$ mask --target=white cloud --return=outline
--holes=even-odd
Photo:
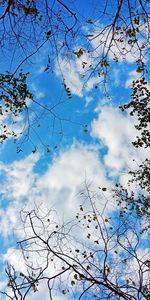
[[[10,107],[6,110],[6,106],[2,106],[2,114],[0,114],[0,135],[6,135],[7,137],[6,141],[9,139],[15,139],[19,140],[26,131],[29,125],[27,121],[28,120],[27,115],[28,117],[28,112],[25,106],[22,112],[18,112],[17,116],[13,113]],[[30,98],[26,97],[25,102],[26,102],[26,106],[29,108],[32,103],[32,101]]]
[[[67,218],[74,217],[79,208],[80,205],[83,200],[78,195],[81,190],[85,187],[84,183],[86,178],[88,182],[92,181],[93,185],[93,189],[98,189],[99,186],[109,186],[110,184],[107,179],[104,167],[100,161],[98,148],[93,146],[85,146],[78,144],[74,144],[71,148],[61,153],[60,156],[56,157],[43,175],[35,173],[34,168],[40,156],[33,154],[22,160],[13,162],[10,166],[1,164],[1,170],[5,177],[5,181],[1,187],[2,200],[7,204],[7,208],[1,208],[0,214],[1,222],[0,233],[6,236],[10,234],[14,228],[18,226],[19,218],[18,219],[19,212],[22,208],[22,206],[26,205],[26,209],[31,209],[36,205],[43,203],[44,207],[56,209],[59,215],[63,215]],[[106,201],[102,195],[100,204],[102,209]]]
[[[56,70],[55,71],[57,76],[60,76],[64,78],[65,80],[66,87],[68,87],[71,91],[71,93],[76,95],[80,97],[82,97],[83,93],[82,92],[83,83],[82,85],[81,75],[79,73],[78,65],[76,60],[62,60],[60,63],[60,65],[57,64],[56,66]]]
[[[98,118],[92,122],[92,135],[100,140],[100,143],[107,147],[107,152],[103,158],[103,164],[100,160],[99,155],[99,150],[96,146],[84,145],[74,143],[68,150],[62,151],[58,157],[55,157],[44,174],[38,174],[33,170],[39,158],[38,154],[31,155],[22,160],[13,162],[10,166],[1,163],[0,168],[5,177],[5,181],[1,186],[2,201],[6,203],[6,208],[1,208],[0,213],[1,224],[0,233],[6,236],[11,233],[18,223],[17,215],[24,204],[29,210],[33,207],[42,203],[46,207],[55,209],[67,218],[74,216],[77,211],[82,201],[78,194],[84,186],[85,178],[89,181],[93,181],[93,189],[98,190],[98,186],[111,186],[107,178],[107,171],[110,176],[120,176],[121,183],[125,186],[129,178],[128,171],[135,168],[148,155],[146,150],[142,149],[138,150],[133,147],[131,143],[134,139],[136,135],[136,130],[134,127],[134,121],[133,117],[127,115],[123,115],[118,109],[111,106],[103,107],[98,109]],[[105,202],[102,196],[100,203],[103,206]]]
[[[91,96],[87,96],[85,97],[86,103],[86,107],[91,103],[92,99],[92,97]]]
[[[117,87],[119,87],[121,82],[121,69],[118,68],[117,70],[116,66],[113,71],[113,76],[114,80],[113,84]]]
[[[67,218],[74,216],[77,211],[82,201],[78,194],[84,186],[85,178],[89,181],[93,181],[93,189],[98,190],[98,186],[111,186],[107,178],[107,171],[110,176],[120,176],[120,181],[125,187],[127,183],[129,170],[137,168],[137,166],[148,155],[147,150],[141,149],[135,149],[131,143],[134,139],[136,135],[136,130],[134,126],[134,118],[130,116],[121,113],[118,109],[111,106],[105,106],[100,109],[99,105],[97,109],[98,117],[92,123],[92,136],[98,138],[101,144],[107,147],[107,152],[103,158],[103,162],[100,161],[99,152],[99,148],[95,146],[85,145],[74,143],[68,150],[62,151],[58,157],[55,157],[44,174],[37,174],[34,169],[39,158],[39,154],[33,154],[19,161],[16,161],[9,165],[0,164],[0,169],[6,180],[0,185],[2,206],[4,202],[6,208],[1,207],[0,214],[0,219],[1,223],[0,232],[5,236],[9,235],[19,222],[18,215],[24,204],[30,210],[36,205],[42,204],[46,207],[55,209]],[[100,203],[103,206],[105,202],[102,196]]]
[[[140,56],[140,49],[139,51],[140,44],[142,47],[142,42],[139,38],[138,43],[139,47],[135,44],[134,45],[129,43],[128,44],[128,39],[126,37],[125,32],[123,38],[122,37],[120,38],[124,41],[122,42],[118,41],[119,37],[118,35],[114,35],[114,39],[112,42],[112,38],[113,34],[111,26],[107,27],[101,26],[99,29],[94,32],[92,32],[93,37],[91,39],[91,43],[93,47],[93,54],[96,57],[100,60],[99,56],[101,55],[105,56],[104,55],[108,50],[108,55],[109,59],[114,60],[112,59],[116,58],[121,62],[126,61],[130,63],[133,63],[137,61],[137,60]]]
[[[91,77],[91,79],[90,77],[86,83],[85,88],[86,91],[90,91],[92,89],[98,84],[100,83],[100,78],[98,77]]]
[[[43,66],[42,64],[37,71],[36,69],[36,73],[38,74],[42,74],[44,72],[45,68],[44,64]]]
[[[0,186],[1,192],[1,201],[0,218],[0,222],[1,226],[0,229],[0,233],[6,237],[12,234],[12,231],[15,230],[17,225],[20,220],[19,215],[20,217],[20,212],[23,206],[31,192],[33,188],[36,181],[36,174],[33,170],[36,163],[40,155],[36,154],[37,155],[30,155],[24,159],[19,161],[16,161],[10,165],[6,165],[2,163],[0,165],[0,173],[4,176],[5,180]],[[6,207],[7,208],[3,208],[3,206]]]
[[[13,266],[15,266],[17,272],[21,272],[25,274],[26,274],[27,267],[25,261],[23,259],[21,250],[13,248],[9,248],[5,254],[3,256],[3,261],[6,262],[7,262]]]
[[[108,107],[103,107],[99,113],[98,118],[93,121],[92,126],[92,135],[102,141],[107,148],[107,153],[104,157],[104,161],[107,168],[111,176],[120,176],[121,182],[125,184],[127,181],[128,175],[128,171],[133,168],[133,169],[137,168],[138,164],[148,155],[148,151],[144,149],[137,149],[133,147],[132,142],[135,138],[137,134],[137,132],[134,126],[135,118],[128,115],[122,114],[118,109],[111,106],[106,106]],[[134,163],[133,158],[135,161]]]
[[[0,171],[3,172],[6,177],[7,181],[7,184],[3,185],[2,183],[1,186],[1,194],[8,199],[14,199],[17,201],[19,201],[28,195],[31,189],[33,188],[36,176],[36,175],[33,171],[33,169],[39,157],[38,153],[34,155],[32,154],[22,160],[16,161],[9,165],[6,165],[2,163],[0,165]]]
[[[96,113],[102,112],[101,111],[103,106],[109,105],[107,104],[110,103],[111,99],[109,97],[105,97],[101,99],[100,100],[98,104],[94,110]]]
[[[36,98],[39,99],[44,98],[45,94],[41,91],[39,89],[35,83],[33,83],[32,82],[31,87]]]
[[[146,266],[146,260],[148,263],[149,259],[149,248],[145,249],[142,249],[140,248],[136,250],[136,255],[134,256],[133,254],[132,259],[131,259],[127,261],[126,269],[128,273],[128,278],[125,279],[131,280],[135,282],[136,286],[140,286],[139,285],[142,279],[142,285],[149,285],[149,279],[150,271],[148,266]],[[131,277],[130,279],[130,275],[131,273]],[[124,245],[124,242],[123,243]]]
[[[2,258],[4,262],[10,264],[8,265],[14,267],[16,272],[21,273],[26,276],[28,277],[29,276],[27,264],[27,260],[25,262],[25,256],[29,255],[29,259],[27,259],[33,261],[32,262],[32,267],[36,266],[36,268],[45,265],[45,256],[39,255],[34,252],[26,253],[23,254],[25,255],[23,258],[22,251],[18,249],[9,248]],[[32,288],[28,294],[30,298],[30,299],[35,300],[42,299],[49,300],[49,292],[46,280],[42,281],[40,280],[36,286],[37,290],[35,293]],[[58,260],[54,263],[56,264],[50,263],[49,262],[49,267],[44,271],[44,275],[51,276],[52,276],[61,270],[62,270],[62,263]],[[6,287],[8,282],[6,279],[6,282],[1,282],[1,290],[6,290],[9,296],[14,295],[10,288]],[[59,292],[60,284],[59,282],[59,286],[57,291],[53,291],[54,297],[58,300],[63,300],[67,298]],[[34,274],[38,275],[38,269],[33,271],[36,273]],[[58,281],[56,278],[55,282],[55,289],[57,284],[56,282]],[[30,265],[29,261],[28,264]],[[20,281],[21,283],[21,278]]]
[[[19,114],[18,116],[14,116],[9,108],[8,108],[6,113],[5,109],[4,107],[3,116],[1,113],[0,116],[0,135],[5,135],[9,138],[7,139],[15,138],[19,138],[23,130],[24,132],[25,130],[25,119],[23,115],[24,114]],[[15,137],[13,136],[14,132],[16,136]],[[28,102],[28,99],[27,100]],[[8,133],[10,134],[7,134]]]
[[[139,79],[141,75],[135,71],[131,71],[130,73],[129,71],[129,75],[128,78],[125,83],[125,88],[130,88],[132,85],[133,81]]]
[[[57,76],[61,76],[65,81],[66,87],[68,87],[71,91],[71,93],[80,97],[84,96],[83,95],[83,88],[87,91],[88,91],[92,90],[94,86],[98,84],[100,82],[100,78],[98,76],[89,78],[87,77],[89,73],[88,70],[90,70],[92,65],[92,60],[89,56],[88,52],[85,50],[79,59],[75,54],[72,59],[65,57],[65,59],[61,57],[59,57],[59,65],[57,62],[55,72]],[[75,51],[79,51],[80,47],[77,47],[79,48]]]

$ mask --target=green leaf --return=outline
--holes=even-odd
[[[104,187],[102,189],[103,192],[107,191],[107,189],[108,188]]]
[[[138,67],[136,70],[137,73],[139,73],[143,72],[143,67]]]

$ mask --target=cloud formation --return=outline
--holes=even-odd
[[[143,159],[147,157],[148,153],[147,149],[137,149],[133,147],[132,142],[137,134],[137,131],[134,126],[135,122],[135,118],[134,118],[129,115],[121,113],[118,108],[113,107],[110,105],[104,107],[99,111],[98,116],[92,123],[92,133],[93,137],[98,138],[103,144],[107,148],[107,152],[104,158],[104,162],[107,169],[111,177],[112,176],[119,176],[122,184],[124,184],[127,182],[127,178],[129,178],[128,171],[131,170],[136,169],[138,165],[143,161]]]
[[[70,149],[64,151],[57,157],[53,161],[49,166],[46,172],[42,175],[35,172],[34,168],[39,159],[39,154],[32,154],[22,160],[14,162],[8,166],[1,163],[1,171],[5,179],[5,180],[1,188],[2,201],[5,201],[7,208],[1,208],[0,214],[1,224],[3,224],[0,229],[1,234],[5,235],[10,234],[16,226],[18,221],[17,216],[22,207],[25,206],[30,210],[36,205],[42,204],[49,208],[53,208],[65,215],[67,219],[75,215],[81,203],[81,198],[79,197],[79,193],[84,187],[85,180],[93,182],[93,188],[98,189],[98,186],[103,186],[110,185],[103,166],[99,159],[99,152],[97,147],[91,146],[86,146],[78,144],[73,144]],[[102,201],[102,207],[105,202]]]

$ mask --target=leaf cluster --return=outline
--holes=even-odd
[[[28,90],[27,79],[29,73],[24,73],[23,74],[22,69],[18,75],[19,76],[14,76],[8,72],[5,74],[0,74],[0,115],[4,117],[4,121],[1,125],[0,123],[1,131],[3,132],[0,136],[0,141],[2,142],[7,139],[9,135],[11,135],[11,133],[7,130],[7,126],[9,125],[10,119],[15,120],[26,107],[26,103],[27,99],[33,99],[33,97],[32,93]],[[9,119],[8,121],[8,117],[9,115]],[[14,134],[13,135],[15,136],[15,132]]]
[[[132,142],[135,147],[143,147],[145,148],[150,147],[150,133],[149,129],[150,121],[150,106],[149,108],[150,92],[147,82],[143,76],[141,79],[134,81],[133,82],[131,98],[131,100],[128,104],[124,104],[124,105],[120,107],[122,111],[129,110],[131,116],[137,116],[138,120],[138,124],[135,125],[135,128],[139,131],[139,135],[136,136],[136,140]]]

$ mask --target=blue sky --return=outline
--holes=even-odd
[[[137,167],[148,155],[148,151],[143,149],[135,149],[131,144],[136,134],[135,124],[136,118],[130,116],[126,113],[121,112],[118,106],[129,101],[132,81],[140,76],[135,72],[135,58],[131,53],[117,63],[112,61],[111,54],[109,58],[111,63],[106,84],[107,91],[104,90],[103,80],[96,73],[86,81],[84,74],[83,62],[91,63],[86,50],[79,59],[72,53],[70,57],[60,55],[59,60],[61,72],[56,58],[52,63],[50,70],[45,72],[49,50],[49,44],[45,44],[38,54],[33,57],[31,63],[27,63],[22,67],[30,71],[29,86],[33,93],[36,101],[42,106],[29,102],[29,115],[31,127],[28,139],[24,139],[25,133],[15,144],[11,138],[0,147],[0,158],[0,241],[3,245],[0,251],[1,268],[7,260],[13,264],[17,263],[23,268],[21,260],[15,253],[16,241],[22,237],[22,230],[18,230],[20,225],[19,213],[23,207],[31,209],[36,205],[42,205],[44,209],[56,209],[60,220],[73,218],[82,201],[78,194],[84,188],[85,180],[92,184],[92,188],[100,195],[100,209],[102,209],[109,198],[108,214],[114,213],[116,206],[111,197],[111,189],[116,179],[126,188],[129,177],[128,171]],[[82,1],[78,9],[85,20],[91,11],[91,2],[85,10],[86,2]],[[25,114],[14,126],[18,132],[23,128],[26,118]],[[73,47],[74,52],[79,50],[82,45],[82,40],[77,39]],[[71,92],[72,96],[70,100],[64,88],[64,81]],[[108,191],[105,195],[100,191],[99,187],[107,187]],[[95,47],[100,40],[96,39],[91,43],[91,47]],[[86,25],[82,32],[91,32],[91,28]],[[90,18],[96,14],[94,8]],[[15,153],[18,146],[22,151]],[[39,299],[40,295],[35,297],[32,294],[33,299]],[[97,58],[95,56],[93,64],[96,64]],[[1,278],[1,285],[5,284]],[[52,109],[52,113],[48,110]]]

